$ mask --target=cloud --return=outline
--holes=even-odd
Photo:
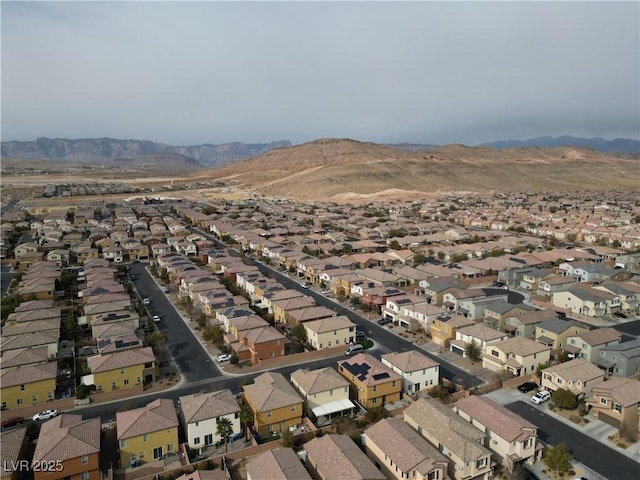
[[[143,138],[175,144],[239,141],[252,142],[288,139],[296,143],[323,137],[347,137],[379,142],[476,143],[500,139],[542,135],[569,135],[638,138],[640,129],[639,3],[635,2],[487,2],[328,3],[136,2],[2,2],[2,138],[29,140],[39,136]]]

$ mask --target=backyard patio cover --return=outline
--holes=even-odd
[[[354,408],[355,406],[350,400],[346,399],[342,400],[339,400],[322,405],[319,406],[312,409],[313,414],[317,417],[330,415],[330,414]]]

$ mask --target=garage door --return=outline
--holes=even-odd
[[[599,420],[600,420],[608,424],[617,428],[619,428],[620,424],[620,422],[618,419],[607,414],[602,412],[600,412],[598,416]]]

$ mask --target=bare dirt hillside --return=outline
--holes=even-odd
[[[410,196],[445,191],[569,191],[598,189],[635,190],[640,184],[640,161],[636,158],[631,159],[604,155],[590,149],[569,147],[539,148],[535,147],[499,150],[488,147],[468,147],[461,145],[449,145],[422,152],[401,150],[372,143],[366,143],[345,139],[322,139],[298,146],[275,149],[262,156],[217,169],[200,172],[197,177],[238,182],[238,186],[262,195],[313,200],[341,200],[382,196],[387,197]]]

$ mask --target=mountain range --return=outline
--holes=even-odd
[[[4,159],[47,160],[74,162],[85,162],[112,165],[136,164],[169,166],[173,163],[178,166],[197,168],[201,166],[210,167],[222,166],[242,160],[260,156],[274,149],[291,147],[291,143],[286,140],[263,143],[247,143],[234,142],[216,145],[210,144],[176,146],[144,140],[103,138],[74,139],[50,138],[41,137],[33,141],[7,141],[1,143],[1,154]],[[620,138],[609,140],[598,138],[563,137],[539,137],[527,140],[517,140],[497,141],[479,145],[496,149],[538,147],[558,147],[562,146],[587,147],[603,153],[626,152],[640,152],[640,141]],[[392,149],[413,152],[427,152],[440,147],[436,145],[407,143],[385,144]]]
[[[158,164],[164,164],[172,158],[184,157],[185,162],[179,161],[178,165],[187,164],[193,167],[204,166],[217,166],[261,155],[275,148],[291,146],[290,141],[279,141],[268,143],[256,143],[248,144],[235,142],[218,145],[208,144],[185,146],[175,146],[144,140],[102,138],[74,139],[48,138],[42,137],[32,141],[9,141],[1,143],[1,154],[3,158],[34,160],[54,160],[59,161],[99,163],[117,165],[136,163],[142,158],[148,164],[153,163],[155,156]]]

